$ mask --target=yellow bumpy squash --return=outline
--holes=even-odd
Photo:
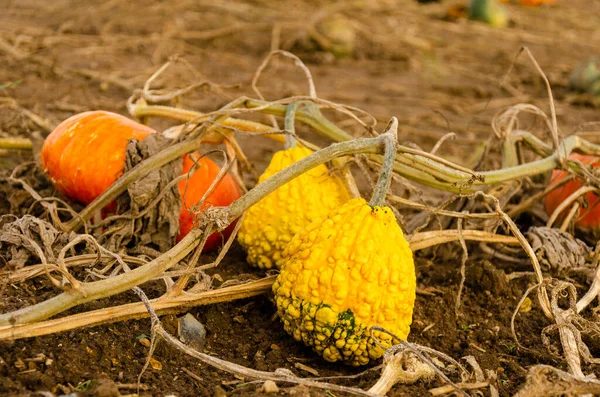
[[[349,195],[345,187],[337,177],[330,175],[326,165],[320,165],[301,175],[279,188],[246,211],[238,235],[238,242],[246,250],[248,264],[264,269],[281,268],[283,251],[294,235],[315,220],[325,217],[330,211],[349,200]],[[259,183],[294,163],[313,153],[309,148],[298,146],[275,153],[268,167],[259,179]]]
[[[370,337],[370,326],[377,325],[405,340],[409,333],[416,292],[416,279],[412,252],[390,208],[386,207],[371,207],[363,198],[355,198],[334,210],[326,218],[312,223],[294,237],[284,252],[284,263],[273,287],[279,315],[283,321],[285,330],[297,340],[303,342],[329,361],[334,362],[340,360],[353,365],[363,365],[382,356],[384,352]],[[373,332],[386,349],[396,342],[386,333]]]

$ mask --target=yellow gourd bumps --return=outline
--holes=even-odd
[[[331,362],[340,360],[355,365],[363,365],[382,356],[385,351],[371,339],[369,327],[377,325],[405,340],[409,333],[416,292],[416,280],[412,252],[391,210],[387,207],[370,207],[364,199],[356,198],[332,211],[327,217],[312,223],[294,237],[284,252],[284,263],[273,287],[279,315],[283,321],[285,330],[297,340],[303,342]],[[388,334],[373,332],[385,348],[390,347],[394,341]]]
[[[282,252],[293,236],[313,221],[324,217],[333,209],[348,201],[349,197],[348,192],[339,179],[331,175],[325,165],[320,165],[301,175],[279,188],[246,211],[238,235],[238,240],[241,246],[246,250],[248,263],[259,268],[268,269],[275,267],[280,268],[282,263]],[[310,149],[298,146],[275,153],[268,167],[259,179],[259,183],[294,163],[313,153]]]

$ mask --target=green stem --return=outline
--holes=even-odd
[[[285,115],[284,128],[288,133],[286,135],[286,141],[285,148],[288,149],[296,147],[297,141],[295,137],[295,120],[296,110],[298,106],[298,102],[292,102],[287,106]]]
[[[141,103],[137,103],[130,108],[130,114],[138,119],[142,120],[151,117],[162,117],[187,122],[193,121],[197,123],[209,120],[211,116],[200,112],[184,109],[166,106],[156,105],[148,105]],[[253,121],[229,117],[220,121],[225,126],[252,133],[263,133],[269,138],[281,142],[285,142],[285,138],[278,134],[272,134],[278,131],[274,128],[255,121]],[[222,139],[222,135],[217,132],[206,135],[206,143],[221,143]]]
[[[385,147],[383,164],[381,168],[381,172],[369,204],[372,207],[385,205],[385,199],[390,188],[393,171],[393,167],[396,155],[398,121],[396,117],[393,117],[385,132],[381,135],[385,140]]]
[[[524,177],[531,176],[547,172],[552,170],[559,166],[558,155],[555,153],[545,158],[527,163],[514,167],[487,172],[482,172],[481,175],[486,179],[480,184],[489,185],[494,184],[514,179],[519,179]],[[564,156],[568,156],[574,149],[582,146],[581,142],[581,138],[574,136],[566,137],[558,149]]]
[[[505,137],[502,143],[502,168],[506,168],[513,167],[519,165],[519,163],[516,145],[517,143],[515,139],[511,136],[507,136],[509,137]]]
[[[337,142],[347,141],[354,138],[352,136],[335,125],[322,115],[319,108],[309,106],[296,112],[296,120],[297,120],[311,127]],[[277,116],[284,117],[287,107],[286,105],[274,104],[269,104],[269,102],[247,98],[243,105],[248,108],[263,108],[259,110],[262,113],[269,114]]]
[[[544,142],[529,132],[522,130],[514,130],[511,135],[516,139],[520,140],[535,153],[543,157],[551,156],[554,152],[554,149],[549,145]]]
[[[410,175],[416,169],[432,175],[434,180],[444,181],[452,183],[459,179],[463,179],[466,183],[471,177],[473,173],[467,173],[463,171],[459,171],[439,164],[432,160],[415,154],[415,150],[406,146],[398,145],[397,147],[400,154],[396,156],[396,161],[400,162],[409,167],[394,167],[395,171],[408,178],[431,186],[438,187],[444,190],[459,191],[455,187],[434,182],[429,178],[422,175]],[[296,112],[296,120],[297,120],[311,127],[336,142],[340,142],[354,139],[354,137],[338,127],[323,116],[318,106],[308,106]],[[247,99],[243,104],[249,108],[260,108],[259,112],[283,117],[285,116],[286,106],[253,99]],[[456,168],[462,168],[457,165]]]

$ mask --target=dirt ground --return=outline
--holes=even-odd
[[[406,1],[334,3],[313,1],[145,1],[3,0],[0,5],[0,85],[15,83],[0,91],[0,136],[32,138],[35,153],[50,130],[68,116],[85,110],[102,109],[126,114],[126,98],[170,57],[180,55],[192,68],[180,63],[168,75],[170,88],[205,79],[222,86],[185,95],[182,106],[203,111],[214,110],[240,95],[254,96],[250,86],[252,75],[275,43],[301,57],[311,70],[319,97],[366,110],[377,118],[380,131],[392,115],[400,119],[400,142],[411,142],[428,151],[449,131],[457,136],[443,144],[438,154],[465,165],[474,152],[492,136],[491,121],[497,112],[513,104],[530,103],[549,113],[549,101],[543,81],[525,55],[518,57],[510,74],[504,78],[521,46],[527,45],[552,84],[559,128],[565,136],[582,124],[600,120],[598,107],[591,98],[569,91],[569,74],[582,61],[600,53],[600,2],[572,0],[532,9],[509,3],[510,27],[499,30],[470,20],[447,21],[444,14],[453,1],[429,4]],[[461,309],[456,317],[454,309],[459,280],[459,261],[442,259],[461,256],[460,244],[450,244],[439,257],[429,251],[416,255],[418,290],[410,341],[441,350],[455,359],[474,355],[483,370],[495,371],[500,396],[513,395],[524,382],[529,365],[544,363],[566,370],[555,332],[551,334],[551,347],[544,346],[540,331],[550,324],[537,306],[517,318],[516,331],[523,349],[518,347],[510,332],[510,317],[531,280],[525,277],[508,281],[505,274],[532,269],[495,258],[471,245]],[[136,383],[149,349],[138,340],[150,334],[150,320],[137,320],[27,339],[0,342],[0,395],[23,396],[44,391],[61,394],[92,395],[117,396],[109,389],[114,381],[123,395],[136,393]],[[190,310],[207,327],[206,353],[260,370],[288,369],[301,376],[333,376],[358,374],[362,369],[327,363],[285,333],[269,295],[200,307]],[[141,396],[264,395],[260,385],[211,368],[161,342],[153,357],[163,365],[161,369],[149,368],[141,377]],[[339,12],[352,20],[357,32],[356,47],[351,55],[337,58],[306,41],[310,21]],[[5,180],[17,165],[36,159],[30,150],[0,154],[0,214],[24,215],[34,202],[21,187]],[[283,61],[267,69],[258,86],[268,100],[307,93],[306,79],[300,70]],[[48,281],[40,277],[34,281],[1,285],[0,314],[38,302],[57,293]],[[246,179],[250,187],[278,146],[263,138],[247,138],[240,141],[256,171]],[[225,280],[245,275],[260,277],[263,273],[246,265],[242,249],[235,245],[220,266],[210,272]],[[439,380],[394,387],[389,396],[429,395],[427,390],[444,384]],[[28,170],[23,177],[43,196],[56,194],[39,167]],[[129,292],[69,310],[67,314],[139,300]],[[342,395],[281,383],[279,395]],[[377,378],[377,370],[358,377],[335,382],[367,389]],[[523,127],[549,142],[544,124],[535,120]],[[148,295],[158,295],[165,286],[158,282],[143,286]],[[348,131],[359,134],[361,130],[356,124],[332,115]],[[166,329],[175,330],[175,316],[163,316]],[[159,129],[169,126],[167,122],[151,119],[150,124]],[[598,373],[599,366],[585,364],[584,373]],[[530,218],[519,220],[523,227],[539,221]],[[581,292],[586,290],[586,281],[577,279]],[[310,138],[308,128],[299,132]]]

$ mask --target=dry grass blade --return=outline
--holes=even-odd
[[[10,137],[5,138],[0,138],[0,149],[23,150],[30,150],[32,147],[32,143],[30,139],[24,138]]]
[[[28,279],[36,277],[44,273],[44,264],[36,264],[34,265],[27,266],[20,269],[0,272],[0,279],[6,280],[7,282],[12,283],[22,282]],[[79,255],[74,257],[64,258],[64,264],[67,268],[72,267],[86,266],[94,263],[94,260],[98,258],[97,254],[89,254],[85,255]],[[125,261],[131,264],[142,265],[148,262],[147,261],[133,256],[122,256],[121,258]],[[112,255],[102,254],[102,259],[105,260],[113,257]]]
[[[461,230],[463,231],[447,229],[447,230],[420,232],[412,235],[408,235],[407,238],[413,251],[415,251],[429,247],[449,242],[460,241],[462,239],[470,241],[480,241],[494,243],[514,245],[519,245],[520,243],[519,239],[511,236],[500,235],[482,231],[474,230]]]
[[[466,383],[457,383],[456,386],[463,390],[473,390],[482,389],[487,387],[491,384],[485,380],[484,382]],[[446,385],[428,390],[429,393],[434,396],[443,396],[451,394],[455,392],[454,386],[450,385]]]
[[[260,78],[264,70],[268,65],[273,57],[276,55],[280,55],[294,60],[295,65],[301,68],[305,74],[309,87],[309,97],[314,99],[318,98],[312,75],[310,71],[302,61],[295,55],[287,51],[281,50],[277,50],[269,53],[258,68],[253,77],[251,85],[253,90],[260,99],[265,100],[257,86],[258,81]]]
[[[600,293],[600,269],[599,265],[600,253],[600,241],[596,245],[593,257],[592,267],[596,269],[594,278],[592,284],[589,289],[587,293],[578,301],[576,305],[577,313],[582,312]]]
[[[458,319],[461,302],[462,293],[464,285],[466,278],[466,263],[469,255],[465,240],[463,233],[463,218],[459,218],[457,221],[457,225],[458,227],[457,232],[459,239],[460,244],[462,251],[461,263],[460,268],[460,275],[461,277],[457,293],[455,305],[455,315]]]

